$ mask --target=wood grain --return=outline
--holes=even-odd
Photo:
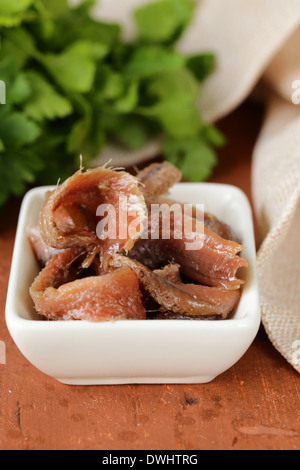
[[[7,287],[19,206],[19,201],[12,201],[0,218],[0,340],[5,342],[7,352],[6,365],[0,365],[0,450],[21,450],[25,449],[42,450],[88,449],[117,450],[198,450],[202,449],[271,450],[283,450],[300,449],[300,424],[299,419],[300,385],[299,376],[286,362],[272,346],[262,327],[252,346],[237,364],[210,384],[202,385],[143,385],[71,387],[60,384],[37,370],[22,356],[14,344],[6,328],[4,316]],[[261,124],[262,110],[248,102],[219,124],[228,137],[228,146],[220,152],[220,163],[211,181],[238,185],[251,197],[251,157],[254,143]],[[258,246],[260,242],[258,228],[256,232]]]

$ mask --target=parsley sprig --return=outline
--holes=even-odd
[[[105,23],[92,19],[90,12],[96,1],[84,0],[75,8],[69,8],[67,0],[0,0],[0,80],[5,81],[7,92],[7,104],[0,106],[0,208],[11,195],[21,196],[29,184],[48,184],[67,177],[78,167],[78,156],[83,153],[85,166],[89,165],[109,141],[113,140],[129,149],[135,150],[143,147],[150,138],[163,136],[163,155],[181,169],[185,178],[194,181],[203,181],[209,177],[217,161],[215,147],[224,145],[224,137],[215,127],[204,123],[196,103],[201,91],[201,84],[215,69],[215,56],[207,52],[188,58],[176,51],[176,42],[192,19],[194,8],[192,0],[158,0],[135,11],[136,39],[129,43],[123,42],[120,25]]]

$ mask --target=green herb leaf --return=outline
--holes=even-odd
[[[32,36],[23,26],[18,28],[14,28],[10,30],[6,31],[5,36],[6,40],[10,41],[20,52],[16,55],[21,56],[30,57],[39,59],[41,56],[40,52],[37,50],[34,38]]]
[[[91,90],[94,80],[96,72],[96,64],[88,57],[83,57],[81,51],[71,48],[58,55],[48,54],[43,57],[42,61],[49,72],[57,83],[59,85],[67,92],[72,92],[85,93]]]
[[[75,123],[71,130],[69,135],[67,138],[67,148],[68,152],[72,153],[83,152],[84,147],[86,146],[86,142],[91,131],[92,121],[90,116],[86,115]]]
[[[88,58],[93,61],[97,61],[102,59],[108,55],[109,49],[107,45],[103,43],[97,42],[93,42],[90,40],[80,40],[75,42],[68,48],[67,53],[69,54],[73,54],[78,57],[84,58]]]
[[[34,142],[40,134],[40,128],[32,121],[26,117],[23,113],[17,112],[13,112],[2,118],[2,120],[0,115],[0,137],[3,142],[5,146],[18,147]]]
[[[169,42],[189,23],[192,17],[193,9],[193,3],[189,0],[161,0],[161,1],[150,3],[136,10],[134,15],[139,37],[143,40],[151,42]]]
[[[111,136],[120,144],[128,148],[133,150],[137,150],[142,148],[146,145],[150,135],[149,128],[149,123],[142,118],[141,117],[132,115],[128,116],[107,115],[104,119],[104,123],[105,129],[108,133]]]
[[[50,14],[53,17],[59,16],[67,12],[69,7],[68,2],[68,0],[40,0],[38,3],[40,4],[40,8],[45,8]]]
[[[211,125],[205,125],[203,128],[202,133],[203,139],[207,141],[212,145],[218,148],[223,147],[226,143],[226,139],[225,137],[215,126]]]
[[[199,134],[202,126],[202,121],[195,105],[186,94],[179,94],[168,99],[164,100],[153,106],[148,108],[139,108],[138,112],[143,115],[157,119],[170,136],[177,138],[193,137]]]
[[[201,83],[206,80],[208,76],[210,76],[215,69],[216,65],[216,57],[212,54],[207,53],[205,54],[201,54],[190,57],[187,61],[187,66],[190,70]]]
[[[153,78],[149,83],[147,87],[147,92],[152,96],[162,100],[180,95],[184,95],[190,99],[194,104],[199,96],[200,92],[200,88],[199,84],[192,73],[188,69],[182,68],[183,69],[176,70],[171,73],[169,72],[163,74],[159,74],[158,76]]]
[[[34,2],[34,0],[1,0],[0,9],[0,14],[11,15],[17,14],[26,11]]]
[[[134,111],[137,106],[139,98],[139,83],[136,81],[131,81],[125,89],[124,94],[115,100],[112,104],[105,107],[105,111],[113,113],[122,114],[127,114]]]
[[[54,50],[64,49],[74,42],[81,40],[87,40],[107,45],[110,51],[118,43],[121,31],[120,25],[115,24],[105,23],[91,19],[88,12],[90,8],[84,6],[84,4],[80,4],[78,7],[70,10],[65,14],[55,19],[55,32],[49,45]],[[84,2],[87,4],[91,2]]]
[[[28,58],[28,54],[22,50],[17,46],[5,37],[0,50],[0,78],[7,83],[15,79],[17,74],[21,72],[26,63]]]
[[[100,64],[98,67],[94,87],[94,93],[96,101],[102,103],[106,100],[110,101],[118,98],[124,94],[125,86],[124,80],[121,74],[115,71],[109,66],[105,64]]]
[[[40,122],[46,119],[51,120],[58,118],[64,118],[72,113],[72,105],[70,101],[58,93],[52,85],[43,78],[45,77],[34,71],[26,73],[25,77],[30,86],[32,92],[27,102],[24,107],[24,111],[26,115],[36,121]]]
[[[201,84],[215,68],[215,57],[209,53],[186,57],[175,49],[176,41],[191,21],[194,9],[194,0],[156,0],[134,12],[138,38],[129,43],[122,40],[120,25],[101,22],[91,18],[90,13],[97,0],[81,0],[76,7],[70,8],[68,0],[0,0],[0,80],[6,84],[6,105],[0,105],[0,209],[10,195],[22,195],[28,183],[55,184],[59,178],[64,179],[79,168],[79,155],[83,154],[86,165],[101,152],[109,138],[130,149],[140,149],[151,139],[165,138],[164,152],[166,157],[181,169],[186,179],[203,180],[210,176],[217,159],[213,148],[224,145],[225,138],[214,126],[204,123],[197,105]]]
[[[30,96],[31,92],[31,87],[29,82],[24,73],[21,73],[15,77],[14,81],[10,83],[7,89],[7,104],[14,104],[19,105],[23,103]]]
[[[185,139],[181,140],[173,139],[167,139],[165,143],[163,149],[165,157],[174,164],[178,166],[181,170],[184,178],[192,182],[205,181],[210,177],[217,162],[217,157],[215,152],[208,145],[203,142],[201,138],[195,138],[193,139]]]
[[[144,46],[137,49],[132,56],[125,70],[125,77],[128,79],[135,79],[148,78],[163,73],[175,71],[182,68],[185,64],[185,58],[177,52],[158,46]]]
[[[0,27],[8,28],[12,28],[21,25],[24,20],[26,17],[26,15],[18,14],[20,15],[9,16],[5,16],[0,14]]]
[[[4,204],[11,194],[15,196],[21,196],[24,192],[28,183],[33,183],[35,180],[35,174],[42,168],[43,164],[41,160],[34,154],[30,152],[17,149],[12,152],[8,151],[0,153],[0,177],[1,181],[0,200],[0,206]]]

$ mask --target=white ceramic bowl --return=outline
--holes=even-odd
[[[242,271],[246,281],[240,303],[233,317],[229,320],[217,321],[156,320],[142,321],[122,321],[98,323],[90,323],[85,321],[55,322],[43,321],[35,314],[29,294],[29,288],[38,272],[38,266],[26,236],[26,229],[37,224],[39,213],[46,191],[53,188],[45,187],[32,190],[25,196],[20,215],[13,258],[6,308],[6,322],[12,337],[23,355],[35,366],[46,374],[66,384],[81,385],[139,383],[204,383],[209,382],[235,364],[245,353],[253,341],[258,331],[260,323],[260,310],[256,262],[256,255],[252,217],[250,205],[244,193],[237,188],[227,185],[207,184],[188,184],[182,183],[175,186],[172,191],[172,197],[179,202],[205,204],[205,209],[233,227],[236,236],[246,248],[243,255],[249,263],[249,269]]]

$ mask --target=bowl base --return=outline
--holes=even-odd
[[[66,385],[88,386],[97,385],[114,385],[137,384],[202,384],[212,382],[216,377],[204,376],[198,376],[196,377],[139,377],[117,378],[109,378],[111,377],[103,378],[57,378],[58,381]]]

